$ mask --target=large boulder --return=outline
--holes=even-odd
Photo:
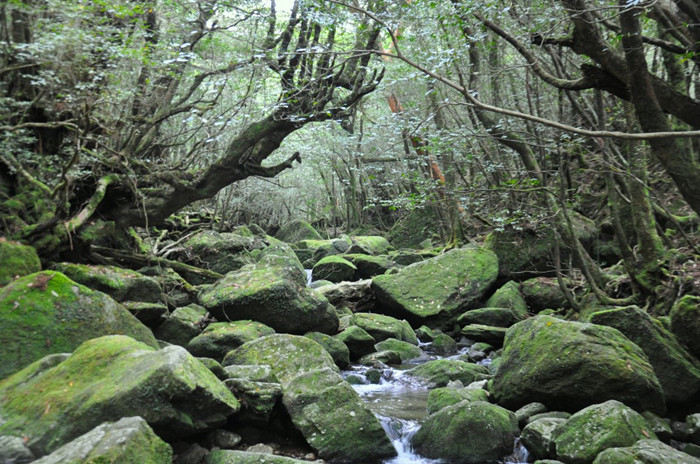
[[[207,312],[205,308],[195,304],[185,306],[175,309],[155,331],[155,336],[159,339],[175,345],[185,346],[195,337],[201,333],[206,321]]]
[[[617,399],[636,409],[663,413],[665,408],[661,386],[644,352],[616,329],[595,324],[565,321],[549,316],[536,316],[514,325],[508,330],[499,367],[494,377],[491,391],[499,404],[514,409],[534,401],[546,404],[550,409],[572,411],[610,399]]]
[[[686,295],[679,300],[670,311],[671,329],[681,343],[685,344],[691,353],[696,357],[700,358],[700,297],[691,295]]]
[[[423,351],[416,345],[403,341],[392,338],[389,338],[374,345],[377,351],[392,351],[398,353],[401,361],[405,361],[418,358],[423,355]]]
[[[351,238],[352,244],[347,253],[365,253],[373,255],[384,255],[393,249],[389,241],[385,238],[381,236],[352,236]]]
[[[225,365],[240,364],[269,365],[282,387],[282,401],[293,422],[321,458],[336,462],[372,462],[395,455],[395,451],[378,420],[348,383],[343,380],[333,360],[323,347],[309,338],[283,334],[274,334],[245,344],[227,355],[224,361]]]
[[[295,243],[304,240],[322,240],[321,235],[307,222],[303,220],[293,220],[280,228],[275,235],[275,238],[287,243]]]
[[[367,279],[354,282],[345,282],[319,287],[318,291],[327,298],[330,303],[335,306],[338,311],[346,309],[353,313],[360,312],[372,312],[375,310],[376,302],[374,294],[371,288],[371,280]]]
[[[114,266],[96,265],[88,265],[68,263],[57,263],[51,268],[66,275],[70,279],[94,290],[104,292],[119,302],[129,301],[160,302],[162,291],[160,285],[154,278],[145,276],[135,271]]]
[[[41,263],[36,252],[32,247],[0,237],[0,263],[3,263],[0,267],[0,286],[4,286],[11,282],[15,278],[41,271]]]
[[[599,454],[593,462],[593,464],[700,464],[700,459],[673,448],[657,440],[649,439],[642,439],[633,444],[632,446],[611,448],[605,450]]]
[[[332,255],[320,259],[313,267],[313,275],[315,279],[322,280],[327,280],[336,283],[354,280],[357,268],[354,264],[340,256]]]
[[[261,323],[250,320],[242,320],[238,321],[213,323],[208,325],[203,332],[194,338],[188,343],[187,348],[193,355],[200,357],[209,357],[221,361],[228,352],[248,342],[267,335],[275,333],[273,329]]]
[[[554,438],[560,428],[566,421],[567,419],[551,417],[543,417],[527,424],[523,429],[521,435],[521,440],[528,450],[532,458],[538,459],[542,459],[555,456],[556,454]]]
[[[590,406],[576,413],[560,426],[555,439],[555,444],[557,459],[572,464],[590,464],[600,452],[608,448],[630,446],[644,438],[656,438],[643,416],[615,399],[603,403]]]
[[[181,245],[183,250],[178,257],[182,260],[198,267],[203,267],[215,272],[222,274],[238,269],[247,264],[254,262],[250,252],[264,248],[266,243],[262,237],[256,236],[246,229],[242,229],[237,232],[221,233],[210,230],[203,230],[190,238]]]
[[[223,383],[200,362],[181,347],[172,345],[159,351],[125,336],[116,335],[97,338],[83,343],[68,357],[57,365],[47,364],[40,360],[0,382],[0,434],[26,436],[28,446],[36,455],[44,455],[105,422],[114,421],[126,416],[142,416],[158,434],[175,438],[196,434],[226,422],[226,417],[239,409],[239,403]]]
[[[465,401],[443,408],[428,417],[413,438],[413,445],[420,454],[429,458],[441,459],[456,464],[481,464],[485,462],[494,462],[512,453],[515,435],[518,431],[517,422],[512,412],[484,401]]]
[[[270,256],[256,265],[247,266],[237,271],[231,272],[201,293],[198,302],[220,321],[253,320],[266,324],[278,332],[301,334],[311,331],[317,331],[325,333],[332,333],[336,331],[339,323],[336,311],[323,296],[305,285],[305,279],[301,282],[289,274],[285,268],[267,265],[276,256]]]
[[[522,282],[520,286],[521,293],[527,304],[530,312],[537,313],[546,309],[568,309],[570,305],[557,279],[549,277],[533,277]]]
[[[418,345],[418,340],[413,329],[407,321],[380,314],[364,313],[356,313],[350,318],[350,323],[363,329],[368,333],[378,342],[392,338],[410,343],[414,345]]]
[[[430,321],[447,322],[471,307],[484,296],[495,281],[498,274],[498,261],[495,254],[485,249],[471,247],[455,249],[436,257],[407,266],[396,273],[378,276],[373,279],[373,287],[382,311],[400,319],[406,319],[413,325],[418,326]]]
[[[124,334],[154,347],[158,347],[157,341],[149,330],[123,307],[104,293],[92,290],[71,280],[61,273],[53,271],[41,271],[21,278],[0,289],[0,360],[0,379],[51,353],[71,352],[83,342],[92,338],[110,334]]]
[[[513,281],[509,281],[495,292],[485,303],[485,307],[500,308],[506,308],[510,309],[520,318],[524,318],[527,314],[528,309],[527,304],[520,291],[520,287],[518,283]]]
[[[460,326],[472,324],[500,327],[509,327],[525,318],[518,314],[511,308],[486,307],[484,308],[470,310],[458,317],[457,322]]]
[[[353,264],[356,268],[356,274],[359,279],[369,279],[375,276],[384,274],[390,269],[397,267],[397,264],[392,261],[386,256],[374,256],[366,254],[345,254],[341,257]]]
[[[428,414],[434,413],[446,407],[465,401],[484,401],[488,402],[488,391],[478,388],[466,388],[440,387],[429,390],[426,407]]]
[[[658,321],[636,306],[630,306],[593,313],[590,317],[590,322],[616,328],[643,350],[654,370],[663,390],[666,401],[672,403],[681,403],[691,400],[700,390],[700,363],[694,358],[681,346],[673,335]]]
[[[346,368],[350,362],[350,352],[348,346],[344,343],[336,338],[330,336],[319,332],[310,332],[304,335],[304,336],[309,338],[320,344],[331,356],[337,366],[341,369]]]
[[[59,448],[52,453],[34,462],[34,464],[98,464],[102,463],[119,464],[171,464],[173,452],[171,447],[157,436],[142,417],[125,417],[114,423],[105,423],[84,434]]]

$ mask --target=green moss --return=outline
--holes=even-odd
[[[0,287],[8,284],[16,277],[31,274],[41,270],[41,263],[36,252],[32,247],[24,245],[18,242],[10,241],[0,237],[0,263],[3,263],[0,267]]]
[[[510,281],[497,290],[485,303],[485,307],[502,308],[508,308],[514,311],[517,316],[521,318],[525,317],[527,314],[527,304],[520,292],[520,287],[518,283],[513,281]]]
[[[72,351],[85,340],[107,334],[126,334],[153,347],[159,346],[151,332],[123,307],[103,293],[94,291],[71,280],[62,273],[53,271],[43,271],[19,279],[0,290],[0,356],[4,361],[0,366],[0,379],[5,376],[48,354]]]
[[[357,267],[349,261],[337,255],[330,256],[327,256],[319,260],[313,267],[313,274],[317,279],[326,280],[333,282],[347,281],[352,280],[357,270]]]
[[[370,313],[356,313],[352,316],[351,323],[363,329],[373,337],[377,342],[392,338],[406,342],[414,345],[418,345],[418,340],[412,328],[408,322],[404,320],[400,320],[393,317],[382,314]]]
[[[275,234],[275,238],[288,243],[295,243],[304,240],[321,240],[322,238],[320,234],[307,222],[302,220],[295,220],[286,224]]]
[[[387,239],[381,236],[355,236],[351,238],[352,242],[369,251],[373,255],[381,255],[386,254],[393,249],[393,248]]]
[[[276,331],[266,325],[252,320],[240,320],[242,321],[222,322],[209,324],[203,332],[191,340],[188,345],[188,350],[196,356],[210,357],[221,361],[228,352],[248,342],[264,336],[273,334]]]
[[[673,307],[669,315],[671,322],[671,330],[681,343],[685,344],[688,348],[696,357],[700,357],[700,297],[692,295],[686,295],[679,300]]]
[[[476,401],[488,401],[488,392],[482,389],[442,387],[430,390],[427,401],[427,410],[428,414],[432,414],[446,407],[465,401],[473,402]]]
[[[134,271],[114,266],[88,265],[69,263],[59,263],[54,265],[53,269],[63,273],[71,279],[83,285],[108,294],[118,301],[124,301],[128,300],[148,302],[160,302],[161,290],[160,286],[156,280]]]
[[[430,361],[410,370],[406,371],[407,375],[417,377],[433,385],[440,387],[446,386],[448,382],[458,380],[467,385],[473,382],[490,378],[489,372],[487,368],[483,366],[452,359],[437,359],[439,360]]]
[[[387,351],[385,350],[393,351],[399,354],[401,361],[404,361],[420,357],[423,353],[421,349],[414,345],[405,341],[398,340],[393,338],[389,338],[376,344],[375,347],[378,351]]]

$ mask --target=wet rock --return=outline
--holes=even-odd
[[[562,425],[555,439],[557,459],[573,464],[585,464],[593,462],[597,455],[608,448],[623,447],[631,446],[639,440],[647,438],[657,439],[643,417],[632,409],[616,400],[610,400],[606,402],[590,406],[574,414]]]
[[[434,330],[424,325],[415,330],[415,332],[417,337],[420,341],[425,343],[432,342],[436,335],[440,332],[435,332]]]
[[[457,344],[453,338],[446,334],[440,333],[435,336],[431,345],[431,351],[440,355],[449,355],[457,352]]]
[[[406,319],[415,326],[424,324],[431,320],[442,322],[452,319],[481,299],[495,281],[498,273],[497,258],[492,252],[477,248],[460,248],[406,267],[394,274],[377,276],[373,280],[373,286],[377,299],[385,313],[401,319]]]
[[[510,408],[516,408],[533,401],[541,402],[553,409],[573,411],[607,399],[617,399],[640,411],[647,410],[663,414],[665,407],[661,387],[643,351],[616,329],[594,324],[564,321],[548,316],[539,315],[521,322],[508,329],[501,363],[494,377],[491,390],[498,403]]]
[[[446,407],[465,401],[473,402],[476,401],[488,401],[488,392],[482,389],[462,388],[452,388],[448,386],[433,389],[429,391],[426,407],[428,414],[432,414]]]
[[[480,464],[484,462],[493,462],[512,453],[514,438],[518,430],[514,416],[510,411],[483,401],[471,402],[465,401],[442,409],[427,418],[414,437],[413,445],[420,454],[430,458],[443,459],[456,464]]]
[[[390,316],[380,314],[364,313],[355,313],[351,319],[351,324],[358,326],[368,333],[378,342],[391,338],[417,345],[418,341],[415,333],[408,322],[404,320],[399,320]]]
[[[487,368],[480,365],[467,363],[462,361],[450,359],[437,359],[420,365],[407,371],[406,374],[423,380],[436,387],[442,387],[447,385],[449,381],[459,380],[465,385],[476,381],[491,378]]]
[[[193,355],[200,357],[209,357],[220,361],[230,351],[244,344],[257,338],[275,333],[273,329],[262,323],[250,320],[242,320],[238,321],[213,323],[207,326],[201,334],[194,338],[188,343],[187,348]]]
[[[104,422],[113,421],[125,416],[141,416],[160,434],[176,437],[192,435],[216,426],[226,421],[226,417],[238,410],[239,404],[222,382],[200,362],[181,347],[171,346],[158,350],[125,336],[114,335],[92,339],[79,346],[73,354],[58,364],[47,369],[40,360],[0,382],[0,415],[5,420],[0,426],[0,434],[27,435],[29,448],[38,455],[46,454]]]
[[[618,447],[605,450],[599,454],[593,462],[593,464],[700,464],[700,459],[675,449],[657,440],[643,439],[628,447]]]
[[[544,413],[548,410],[545,405],[541,403],[536,402],[532,402],[523,406],[514,412],[515,415],[518,421],[519,426],[523,427],[528,419],[536,414]]]
[[[681,403],[691,400],[700,390],[700,362],[691,356],[677,341],[671,332],[667,330],[657,321],[636,305],[593,313],[590,317],[590,322],[616,328],[643,350],[655,372],[663,390],[665,399],[668,403]]]
[[[59,448],[50,454],[34,462],[38,464],[72,464],[95,463],[129,464],[134,463],[165,464],[171,464],[173,452],[170,446],[159,438],[144,419],[140,417],[127,417],[113,423],[105,423],[80,436]]]
[[[113,266],[75,264],[71,263],[59,263],[52,266],[53,270],[61,272],[72,280],[94,290],[102,292],[107,294],[119,302],[130,301],[135,301],[156,303],[161,300],[162,289],[156,280],[134,271]]]
[[[41,271],[41,263],[36,252],[32,247],[0,237],[0,263],[3,263],[0,267],[0,286],[6,285],[16,278]]]
[[[376,344],[374,348],[378,351],[389,350],[397,353],[400,357],[401,362],[417,358],[423,355],[423,351],[416,346],[407,342],[399,340],[393,338],[389,338]]]
[[[71,280],[61,273],[53,271],[43,271],[19,279],[0,289],[0,360],[0,379],[51,353],[71,352],[86,340],[108,334],[124,334],[154,347],[158,345],[150,330],[141,323],[122,306],[104,293],[92,290]]]
[[[355,275],[357,271],[357,267],[349,261],[339,256],[328,256],[319,260],[313,267],[313,274],[315,278],[330,281],[336,283],[344,281],[350,281],[355,280]]]

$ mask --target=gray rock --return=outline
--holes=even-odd
[[[189,305],[175,309],[155,331],[155,337],[175,345],[186,346],[189,341],[198,335],[203,329],[207,313],[205,308],[195,304]]]
[[[608,449],[601,452],[592,463],[594,464],[700,464],[700,459],[675,449],[657,440],[643,439],[628,447],[617,447]]]
[[[566,422],[566,419],[556,418],[544,418],[533,421],[523,428],[521,435],[521,441],[529,451],[532,458],[539,459],[547,458],[556,456],[555,444],[554,438],[559,427]]]
[[[22,438],[13,436],[0,436],[0,462],[4,463],[23,464],[31,462],[35,460],[35,456],[26,446]]]
[[[514,413],[518,421],[519,426],[522,427],[525,425],[528,419],[536,414],[543,413],[547,411],[547,407],[543,404],[538,402],[533,402],[523,406],[517,410]]]
[[[373,293],[371,289],[371,280],[366,279],[353,282],[343,282],[320,287],[318,291],[328,299],[328,301],[338,309],[348,308],[352,313],[361,312],[373,312],[376,306],[376,301]]]

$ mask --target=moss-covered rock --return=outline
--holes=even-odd
[[[161,303],[134,301],[125,301],[121,303],[126,309],[147,327],[154,329],[161,325],[168,314],[168,309],[166,305]]]
[[[590,317],[590,322],[616,328],[643,350],[655,372],[663,390],[666,401],[672,403],[680,403],[688,401],[700,391],[700,362],[691,356],[677,341],[671,332],[667,330],[658,322],[637,306],[629,306],[594,313]]]
[[[560,428],[555,439],[555,445],[558,459],[571,464],[587,464],[592,463],[598,454],[609,448],[631,446],[639,440],[647,438],[657,439],[643,417],[638,413],[624,404],[614,400],[610,400],[603,403],[590,406],[571,416]]]
[[[425,259],[425,257],[419,253],[414,251],[406,250],[399,250],[401,251],[391,252],[389,254],[390,259],[397,264],[403,266],[407,266],[421,261]]]
[[[344,254],[342,257],[353,264],[357,269],[356,274],[359,279],[370,279],[373,277],[386,273],[390,269],[395,268],[398,266],[386,256],[373,256],[366,254]]]
[[[333,337],[344,343],[348,347],[350,354],[350,359],[355,360],[365,355],[375,351],[376,340],[368,333],[363,329],[355,325],[351,325],[343,330],[338,334]]]
[[[310,260],[314,265],[324,257],[347,253],[352,243],[350,238],[346,236],[340,236],[342,237],[323,242],[314,250]]]
[[[309,338],[282,334],[275,334],[247,343],[227,355],[224,364],[261,364],[270,366],[282,385],[282,401],[294,424],[323,459],[344,462],[371,462],[395,455],[395,451],[378,420],[348,383],[342,379],[333,360],[323,347]]]
[[[456,352],[458,347],[456,342],[453,338],[446,334],[442,333],[438,333],[434,338],[430,348],[431,351],[440,355],[448,355],[452,354]]]
[[[481,464],[485,462],[494,462],[512,453],[515,434],[518,432],[517,424],[512,413],[501,407],[482,401],[466,401],[444,408],[428,417],[413,439],[413,445],[420,454],[430,458],[443,459],[454,464]]]
[[[477,324],[471,324],[463,327],[460,333],[468,339],[478,342],[484,342],[496,347],[501,347],[503,344],[507,329],[503,327],[496,327]]]
[[[393,351],[399,354],[401,361],[411,360],[420,357],[423,353],[421,349],[413,344],[393,338],[388,338],[376,344],[375,347],[377,351],[383,351],[388,350]]]
[[[520,316],[516,312],[509,308],[504,308],[484,307],[486,308],[474,309],[466,312],[458,317],[457,322],[460,326],[475,324],[499,327],[509,327],[525,318]]]
[[[0,267],[0,287],[6,285],[16,278],[41,271],[41,263],[36,252],[32,247],[0,237],[0,263],[3,263]]]
[[[288,457],[259,452],[251,452],[236,450],[215,450],[208,454],[204,462],[206,464],[259,464],[263,463],[268,464],[308,464],[309,461],[300,460]]]
[[[436,387],[444,387],[451,381],[460,380],[462,384],[467,385],[475,381],[489,379],[490,376],[487,368],[483,366],[452,359],[437,359],[420,365],[407,371],[406,374],[423,380]]]
[[[337,255],[322,257],[313,267],[313,276],[318,279],[328,280],[335,283],[354,280],[357,269],[357,267],[349,261]]]
[[[120,302],[129,301],[160,302],[162,290],[155,279],[143,275],[138,272],[113,266],[75,264],[71,263],[56,263],[51,269],[64,273],[70,279],[94,290],[103,292]]]
[[[250,252],[264,248],[266,244],[263,238],[244,233],[220,233],[210,230],[203,230],[183,243],[183,251],[178,256],[181,260],[193,265],[206,268],[224,275],[254,261]]]
[[[333,306],[339,311],[347,308],[351,313],[362,312],[374,312],[376,306],[376,302],[373,291],[371,289],[371,280],[361,280],[354,282],[343,282],[320,287],[316,287],[320,293],[324,295]]]
[[[248,319],[258,321],[271,327],[278,332],[301,334],[311,331],[330,333],[336,332],[338,325],[338,318],[335,310],[322,295],[296,280],[289,279],[283,268],[266,266],[262,264],[255,266],[248,266],[240,270],[229,273],[199,295],[199,303],[219,320],[235,321]]]
[[[373,337],[377,342],[392,338],[410,343],[414,345],[419,344],[415,333],[408,322],[404,320],[399,320],[390,316],[380,314],[364,313],[355,313],[351,319],[351,324],[355,325],[363,329]]]
[[[116,335],[92,339],[79,346],[72,355],[54,367],[42,368],[40,360],[0,382],[0,415],[4,420],[0,427],[0,434],[27,436],[30,449],[39,455],[47,454],[104,422],[117,420],[126,416],[142,416],[157,433],[175,437],[194,434],[225,422],[227,416],[238,410],[239,404],[227,388],[200,362],[181,347],[171,346],[158,350],[125,336]]]
[[[485,307],[500,308],[507,308],[512,310],[518,318],[522,319],[526,316],[528,311],[527,304],[520,291],[520,286],[517,282],[509,281],[495,292],[485,303]]]
[[[267,335],[275,333],[274,329],[262,323],[250,320],[239,320],[241,321],[223,322],[209,324],[201,333],[190,341],[186,348],[194,355],[201,357],[209,357],[221,361],[228,352],[248,342]]]
[[[0,379],[51,353],[71,352],[86,340],[108,334],[124,334],[156,348],[158,344],[151,332],[122,306],[104,293],[94,291],[67,278],[64,274],[53,271],[41,271],[21,278],[0,289],[0,360]]]
[[[673,448],[657,440],[647,439],[643,439],[638,441],[631,446],[618,448],[609,448],[600,453],[593,462],[593,464],[700,464],[700,459],[697,458]]]
[[[326,334],[318,332],[310,332],[304,335],[320,344],[331,356],[337,366],[341,369],[343,369],[349,365],[350,361],[350,352],[346,344],[339,340]]]
[[[353,245],[363,250],[367,250],[372,255],[376,256],[381,255],[385,255],[390,251],[394,249],[386,238],[379,236],[355,236],[351,237],[352,245],[348,252],[349,253],[357,253],[351,250]]]
[[[280,273],[280,277],[283,277],[299,285],[306,285],[307,281],[307,277],[304,267],[297,257],[293,249],[287,244],[271,238],[271,245],[261,250],[257,255],[257,262],[259,267],[263,267],[274,268]]]
[[[671,325],[671,329],[680,342],[684,344],[695,357],[700,358],[700,297],[690,295],[686,295],[679,300],[673,307],[670,313]]]
[[[543,310],[548,309],[569,309],[570,305],[565,296],[556,278],[547,277],[536,277],[523,281],[520,286],[520,289],[531,313],[538,313]]]
[[[421,262],[406,267],[394,274],[377,276],[373,280],[373,287],[378,301],[382,306],[383,311],[397,318],[406,319],[415,326],[420,325],[432,320],[443,322],[454,318],[479,300],[495,281],[498,273],[498,265],[496,255],[489,251],[477,248],[460,248]]]
[[[140,417],[127,417],[113,423],[105,423],[99,426],[61,447],[49,455],[33,462],[37,464],[101,464],[105,463],[114,464],[171,464],[173,455],[172,448],[155,434],[146,421]]]
[[[663,413],[665,409],[661,387],[648,360],[642,350],[614,328],[587,323],[563,321],[549,316],[540,315],[514,325],[507,332],[501,364],[494,377],[491,390],[499,404],[514,409],[533,401],[544,403],[552,409],[571,411],[609,399],[616,399],[622,401],[636,409]]]
[[[399,352],[392,350],[384,350],[371,353],[361,357],[357,362],[362,365],[367,366],[372,366],[380,369],[383,365],[400,365],[402,362],[401,354]]]
[[[441,387],[430,390],[427,401],[426,407],[428,414],[432,414],[446,407],[465,401],[473,402],[476,401],[488,401],[488,392],[482,389],[466,388]]]
[[[298,242],[302,240],[322,240],[321,235],[307,222],[303,220],[294,220],[281,227],[275,235],[277,239],[290,244]]]
[[[159,339],[175,345],[185,346],[202,331],[203,326],[207,313],[206,309],[196,304],[192,304],[175,309],[155,331],[155,336]]]
[[[558,430],[566,421],[566,419],[560,418],[542,418],[531,422],[524,427],[521,434],[521,440],[528,450],[532,458],[541,459],[557,456],[554,442],[554,438]]]

